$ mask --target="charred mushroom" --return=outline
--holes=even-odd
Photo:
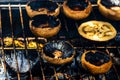
[[[30,29],[34,35],[49,38],[47,37],[51,37],[57,34],[59,31],[61,27],[61,23],[59,19],[53,16],[43,15],[38,15],[34,17],[33,17],[31,21],[30,19],[29,26],[30,24]]]
[[[91,12],[92,8],[91,3],[87,0],[66,0],[68,1],[64,1],[63,6],[63,11],[66,16],[75,20],[80,20],[85,18],[88,17]]]
[[[87,69],[87,70],[93,74],[102,74],[108,72],[112,66],[112,61],[109,55],[107,55],[109,54],[101,51],[95,50],[88,50],[90,51],[86,51],[82,54],[81,61],[83,68]]]
[[[112,20],[120,20],[120,0],[98,0],[97,2],[99,10],[103,16],[104,15],[107,19],[108,18]]]
[[[54,16],[58,16],[60,12],[60,5],[59,7],[58,3],[46,0],[41,0],[43,1],[37,0],[33,0],[35,1],[31,1],[27,3],[26,8],[27,14],[31,17],[35,17],[33,16],[44,14]]]
[[[72,61],[75,55],[75,51],[73,47],[69,42],[62,41],[56,40],[58,41],[51,41],[45,44],[42,51],[42,55],[43,59],[49,62],[49,63],[56,64],[58,65],[67,63]]]

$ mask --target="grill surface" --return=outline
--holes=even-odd
[[[1,53],[0,55],[2,67],[0,67],[0,69],[4,70],[4,75],[1,71],[0,74],[0,79],[5,78],[7,79],[5,80],[50,80],[50,77],[58,72],[69,74],[72,79],[70,80],[120,80],[120,62],[119,64],[120,58],[120,28],[119,30],[120,25],[120,21],[114,21],[107,19],[101,15],[98,9],[97,5],[93,5],[93,10],[88,18],[82,20],[76,21],[75,21],[64,16],[63,12],[62,14],[62,8],[60,14],[58,17],[60,18],[62,25],[62,27],[59,33],[55,36],[46,40],[46,39],[38,37],[35,37],[31,32],[29,28],[29,22],[30,18],[28,16],[24,7],[25,7],[25,4],[21,3],[15,4],[11,3],[5,4],[1,3],[0,8],[0,37],[1,42],[0,49]],[[39,53],[41,49],[38,48],[40,47],[34,48],[28,48],[27,46],[28,44],[32,39],[38,43],[42,43],[43,44],[48,41],[53,40],[63,40],[68,41],[73,45],[75,49],[77,54],[75,58],[71,63],[63,65],[58,65],[60,66],[53,65],[46,62],[42,59],[40,54]],[[116,29],[117,31],[117,36],[113,39],[109,41],[105,42],[96,42],[90,41],[85,39],[79,35],[77,29],[81,23],[88,21],[90,20],[98,20],[110,22]],[[79,63],[79,58],[84,51],[87,50],[94,50],[92,49],[96,50],[107,51],[113,60],[113,65],[109,72],[99,75],[93,75],[86,71],[81,67],[81,63]],[[28,68],[25,69],[30,69],[26,72],[22,73],[20,69],[19,68],[19,60],[24,60],[23,61],[24,64],[25,60],[28,62],[27,65]],[[13,38],[13,42],[12,46],[7,47],[4,45],[4,41],[3,41],[5,37],[9,37]],[[9,58],[13,58],[13,56],[14,54],[14,63],[15,61],[14,68],[16,65],[16,69],[13,68],[9,66],[8,62],[6,61],[6,57]],[[18,47],[17,48],[14,42],[17,39],[22,40],[22,43],[23,41],[25,47],[24,48]],[[22,57],[22,59],[18,59],[18,55],[22,56],[19,54],[18,53],[19,51],[24,52],[20,54],[24,54]],[[33,57],[36,59],[38,58],[38,60],[36,62]],[[59,1],[60,5],[62,2]],[[26,58],[23,59],[23,56],[24,57]],[[34,65],[30,65],[33,64],[34,62]],[[58,80],[57,77],[56,80]],[[31,62],[32,60],[32,64]]]

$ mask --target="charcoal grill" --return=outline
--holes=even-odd
[[[101,15],[95,2],[94,0],[93,2],[94,4],[92,5],[93,9],[89,17],[85,19],[77,21],[75,21],[66,17],[63,13],[61,8],[60,16],[59,14],[58,18],[59,17],[61,21],[62,27],[59,33],[55,36],[51,38],[47,39],[41,37],[37,37],[32,34],[29,28],[29,21],[30,19],[27,14],[25,8],[26,1],[25,0],[20,2],[21,1],[5,1],[5,2],[1,0],[0,3],[0,42],[1,40],[0,49],[1,53],[0,56],[1,60],[1,64],[4,69],[3,73],[0,72],[0,80],[10,80],[50,80],[50,77],[58,72],[69,74],[72,79],[70,80],[120,80],[120,62],[119,64],[120,58],[120,28],[119,30],[120,25],[120,21],[113,21],[106,18]],[[31,48],[27,47],[28,43],[32,40],[33,40],[37,42],[37,44],[39,44],[39,42],[43,44],[47,42],[47,41],[56,40],[63,40],[68,41],[74,46],[74,50],[75,48],[77,54],[75,58],[71,63],[63,65],[59,65],[59,66],[48,63],[42,59],[40,54],[41,48],[40,49],[38,45],[37,47],[38,48]],[[117,31],[117,36],[113,39],[109,41],[105,42],[98,42],[90,41],[85,39],[79,35],[77,29],[80,24],[86,21],[90,21],[88,20],[98,20],[110,22],[116,29]],[[111,57],[113,60],[113,65],[109,72],[99,75],[93,75],[86,71],[81,67],[81,63],[79,62],[81,54],[86,50],[100,50],[108,52]],[[17,51],[22,51],[20,50],[24,50],[28,64],[29,69],[27,72],[23,73],[21,73],[18,67],[19,66],[18,61],[17,55]],[[16,64],[15,62],[16,69],[17,70],[15,70],[10,67],[9,66],[6,61],[6,56],[8,52],[11,52],[15,54],[15,58]],[[31,58],[29,52],[32,53],[36,52],[38,57],[39,59],[35,65],[31,68],[31,62],[30,64]],[[5,37],[11,37],[13,40],[13,45],[8,47],[4,45],[4,38],[7,38]],[[25,47],[20,47],[16,46],[14,42],[16,39],[24,41],[23,42]],[[57,2],[62,6],[63,0],[53,0]],[[56,79],[57,80],[58,80],[57,76]]]

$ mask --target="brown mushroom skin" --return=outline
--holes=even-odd
[[[115,6],[117,7],[114,6],[110,8],[108,8],[101,3],[101,0],[98,0],[97,2],[100,13],[107,18],[112,20],[116,20],[116,21],[120,20],[120,6]]]
[[[83,53],[81,59],[81,61],[83,68],[87,69],[87,70],[93,74],[102,74],[108,72],[112,66],[112,60],[111,59],[107,62],[101,65],[97,66],[93,64],[92,64],[85,59],[87,53],[91,51],[87,51]],[[96,52],[94,49],[93,51],[93,55],[95,51]]]
[[[34,35],[43,37],[47,38],[55,36],[59,31],[61,27],[61,24],[60,24],[57,26],[53,28],[49,27],[45,28],[36,27],[32,25],[31,26],[32,21],[30,21],[30,29]]]
[[[60,20],[56,17],[55,16],[41,15],[36,15],[38,16],[34,16],[29,22],[29,26],[32,33],[36,36],[44,37],[47,38],[57,35],[57,34],[60,30],[61,28],[61,24]]]
[[[67,6],[67,1],[64,1],[63,6],[63,11],[66,16],[72,19],[76,20],[80,20],[85,18],[89,16],[92,10],[92,7],[90,2],[88,2],[88,6],[83,10],[73,10]]]
[[[58,16],[60,12],[60,5],[59,4],[54,2],[52,3],[52,1],[47,1],[48,2],[50,3],[55,5],[55,3],[57,7],[56,8],[54,11],[51,11],[45,7],[48,7],[50,5],[50,7],[54,7],[53,6],[49,4],[46,4],[46,1],[30,1],[30,2],[27,3],[25,7],[27,13],[30,18],[31,16],[31,18],[37,15],[41,15],[44,14],[54,16]],[[35,5],[34,3],[35,7],[36,5],[40,6],[38,5],[42,4],[42,2],[46,5],[48,6],[42,7],[41,7],[37,10],[33,10],[31,5],[29,5],[33,2],[37,4]]]
[[[46,43],[43,48],[41,54],[44,60],[45,60],[50,63],[57,65],[61,65],[64,64],[69,63],[74,59],[75,55],[75,51],[73,47],[69,42],[62,41],[56,40],[58,41],[54,41]],[[58,57],[55,56],[57,55],[53,54],[57,51],[59,50],[61,55]]]

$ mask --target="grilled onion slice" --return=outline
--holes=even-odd
[[[117,34],[116,30],[110,23],[101,21],[87,21],[89,22],[85,22],[80,25],[78,29],[79,34],[83,37],[90,40],[97,41],[107,41],[113,39],[116,35]]]

